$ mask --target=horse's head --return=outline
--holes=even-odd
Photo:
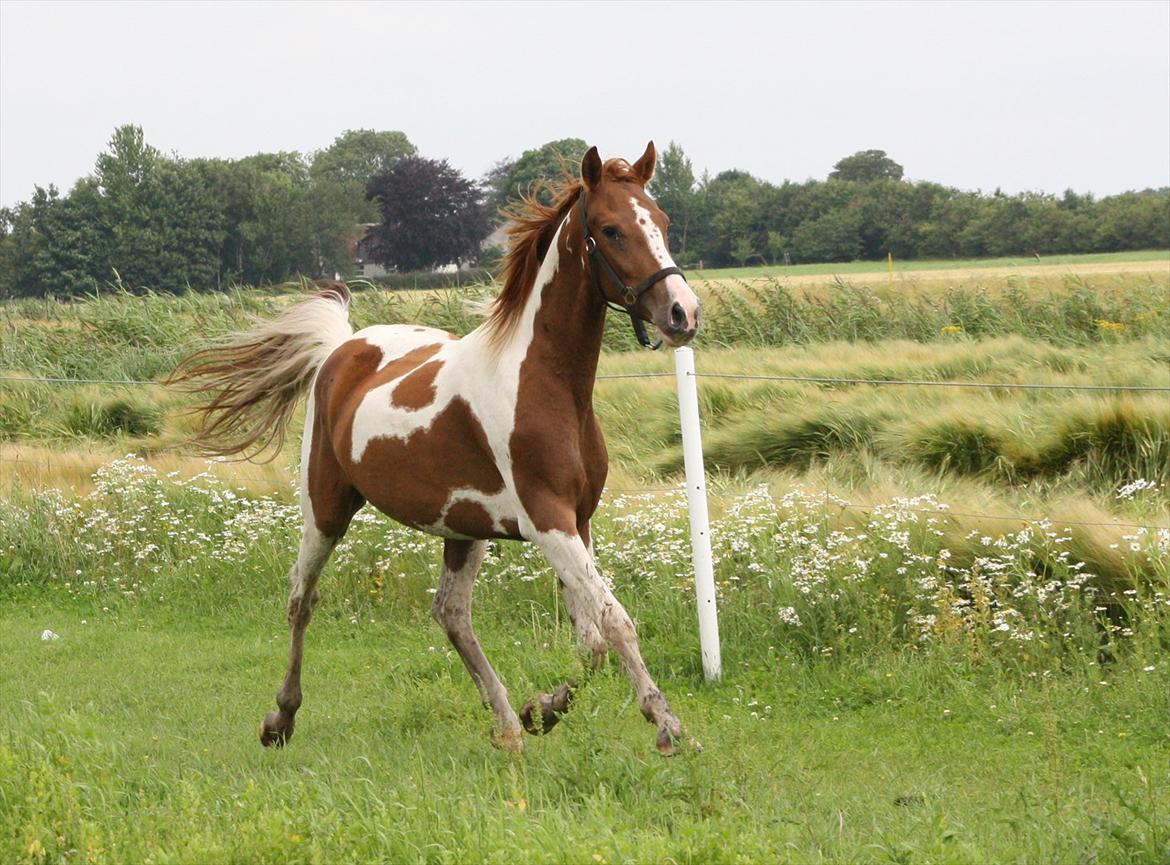
[[[581,209],[585,216],[585,248],[589,254],[594,283],[607,301],[621,305],[634,318],[651,323],[670,346],[682,346],[694,337],[699,325],[700,312],[698,299],[670,255],[667,238],[669,219],[644,189],[654,174],[656,159],[655,146],[650,141],[644,154],[633,165],[614,159],[603,164],[596,147],[589,148],[583,159],[581,173],[584,186]]]

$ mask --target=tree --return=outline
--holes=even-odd
[[[883,150],[864,150],[839,160],[830,174],[829,179],[852,181],[865,183],[877,180],[901,180],[903,176],[903,167],[889,158]]]
[[[482,239],[490,232],[490,223],[483,203],[481,190],[447,162],[416,157],[401,159],[390,171],[374,177],[367,186],[367,197],[377,202],[382,218],[382,222],[368,233],[372,254],[379,263],[402,271],[433,268],[438,266],[476,260]]]
[[[31,201],[18,204],[12,211],[11,229],[0,245],[0,294],[7,296],[37,296],[78,294],[93,291],[113,276],[109,263],[109,233],[102,220],[100,197],[92,177],[78,182],[69,196],[61,197],[53,185],[47,189],[36,187]]]
[[[108,270],[103,274],[91,274],[99,280],[111,279],[115,270],[124,285],[180,292],[190,286],[205,288],[214,284],[223,236],[222,215],[217,201],[199,168],[179,160],[167,158],[145,142],[142,128],[130,124],[116,129],[105,152],[98,156],[93,186],[97,196],[96,209],[101,224],[108,227]],[[71,192],[70,201],[79,200],[90,191],[84,180]]]
[[[805,221],[798,226],[792,238],[796,260],[801,263],[850,261],[856,259],[863,249],[856,222],[843,211],[831,211],[813,220]]]
[[[390,171],[401,159],[417,155],[417,149],[402,131],[346,130],[329,147],[313,154],[310,171],[314,179],[329,179],[338,184],[355,183],[363,189],[374,177]]]
[[[484,180],[489,189],[489,206],[494,215],[522,195],[536,194],[539,200],[547,204],[551,202],[551,195],[546,188],[548,184],[561,182],[565,177],[578,178],[581,160],[589,145],[581,138],[566,138],[549,142],[535,149],[524,151],[520,157],[514,161],[502,160],[495,165]]]
[[[672,249],[682,260],[686,260],[688,231],[691,219],[696,209],[697,199],[695,188],[695,177],[690,160],[679,145],[671,141],[666,149],[660,154],[654,176],[649,186],[649,190],[662,210],[667,214],[672,223],[670,239]]]
[[[699,256],[709,265],[728,265],[755,255],[766,246],[766,227],[763,220],[764,212],[763,204],[772,188],[746,172],[738,170],[728,170],[703,184],[703,223],[696,226],[694,251],[692,257]]]

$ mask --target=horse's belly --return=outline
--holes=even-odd
[[[396,427],[394,434],[368,436],[358,458],[349,460],[346,469],[352,483],[371,504],[401,522],[444,536],[484,538],[489,537],[518,537],[518,502],[495,464],[482,429],[464,400],[457,398],[411,431]]]
[[[351,482],[368,502],[395,520],[427,532],[446,537],[477,538],[520,538],[516,498],[500,481],[496,484],[472,484],[465,465],[462,470],[435,466],[426,459],[383,464],[377,454],[373,465],[356,464],[351,473]]]

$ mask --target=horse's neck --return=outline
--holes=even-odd
[[[574,219],[562,225],[545,257],[545,261],[529,299],[533,325],[524,363],[538,365],[549,375],[541,377],[564,388],[572,397],[579,410],[590,408],[604,329],[605,308],[593,287],[585,264],[581,238]]]

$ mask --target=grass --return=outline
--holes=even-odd
[[[908,273],[922,271],[945,271],[1011,268],[1023,271],[1039,267],[1087,265],[1110,265],[1170,261],[1170,253],[1165,249],[1127,252],[1045,256],[1039,259],[1027,256],[952,260],[898,260],[894,262],[894,273]],[[771,265],[734,268],[712,268],[694,272],[704,280],[741,279],[761,277],[879,274],[887,274],[889,265],[886,261],[854,261],[821,264]]]
[[[1148,862],[1166,855],[1169,790],[1165,773],[1169,574],[1163,541],[1145,538],[1159,570],[1135,589],[1103,589],[1061,550],[1060,533],[1026,538],[1013,532],[953,550],[935,533],[940,522],[896,502],[843,532],[824,516],[825,498],[738,496],[713,526],[726,674],[718,684],[701,682],[692,594],[687,590],[685,513],[675,498],[621,497],[608,501],[595,533],[598,554],[638,624],[647,661],[703,752],[659,758],[615,662],[584,680],[573,714],[520,760],[492,750],[474,687],[427,613],[439,558],[439,542],[362,516],[331,563],[307,646],[304,705],[294,741],[284,752],[262,751],[255,734],[284,664],[283,578],[295,546],[295,507],[239,495],[207,478],[185,483],[159,478],[132,461],[105,470],[95,493],[81,501],[42,495],[0,505],[0,820],[0,860],[16,862],[602,861],[606,862],[1043,861]],[[525,545],[501,544],[490,557],[475,596],[479,636],[518,702],[580,670],[554,578]]]
[[[1170,340],[1170,271],[1163,273],[1101,273],[1083,277],[1073,273],[1033,280],[1011,280],[992,289],[978,280],[950,279],[927,291],[908,285],[872,287],[847,280],[802,291],[780,278],[722,281],[699,285],[706,323],[695,344],[700,350],[719,346],[778,346],[832,341],[869,342],[897,339],[926,343],[949,343],[957,337],[980,338],[1016,335],[1056,345],[1109,345],[1149,337]],[[0,373],[119,380],[149,380],[165,377],[196,342],[246,327],[254,316],[270,317],[300,295],[298,285],[262,291],[239,289],[224,294],[135,296],[113,291],[83,302],[27,300],[0,303]],[[491,287],[428,292],[359,291],[352,306],[352,322],[359,327],[375,323],[417,322],[464,334],[480,323],[467,302],[491,296]],[[626,319],[612,315],[607,323],[606,348],[612,352],[636,350],[636,342]]]
[[[568,720],[517,760],[487,746],[487,721],[470,681],[432,623],[415,615],[353,626],[324,618],[310,630],[305,676],[306,700],[293,743],[281,752],[261,750],[254,731],[282,669],[284,646],[276,603],[214,620],[110,618],[84,606],[32,605],[0,613],[0,693],[0,855],[6,862],[679,862],[1156,862],[1166,855],[1166,673],[1123,667],[1019,682],[938,658],[892,657],[866,665],[741,662],[733,644],[726,647],[728,675],[716,686],[662,667],[662,637],[646,640],[647,654],[684,721],[706,750],[667,761],[655,755],[622,676],[612,669],[587,681]],[[572,666],[564,635],[535,634],[517,609],[501,622],[481,617],[480,636],[516,695],[547,684]],[[51,624],[63,637],[41,643],[38,633]]]
[[[159,388],[5,382],[0,406],[0,862],[902,862],[1170,862],[1167,712],[1170,692],[1170,533],[1130,525],[1166,526],[1170,423],[1163,398],[1042,391],[838,386],[706,378],[700,383],[725,674],[718,684],[701,681],[685,512],[678,493],[622,490],[677,488],[678,432],[671,380],[602,380],[595,396],[614,466],[594,534],[600,563],[636,620],[648,665],[703,752],[661,760],[616,663],[583,677],[553,575],[529,545],[496,544],[476,590],[477,633],[518,703],[574,674],[583,680],[575,711],[520,760],[492,750],[474,686],[428,613],[440,557],[438,542],[363,513],[332,560],[307,643],[304,707],[290,748],[264,752],[255,739],[285,665],[284,582],[300,529],[290,477],[295,445],[267,466],[206,465],[186,452],[183,401]],[[1121,385],[1170,385],[1165,279],[1131,274],[1038,278],[995,286],[955,282],[903,294],[842,283],[799,294],[775,278],[709,289],[709,340],[698,348],[699,373]],[[0,305],[0,370],[104,378],[156,378],[200,336],[239,327],[288,303],[294,294],[241,292],[224,296],[106,296],[83,303],[21,302]],[[356,323],[417,319],[463,332],[474,325],[461,293],[365,291],[354,298]],[[618,321],[607,338],[602,373],[669,371],[668,354],[617,352],[631,339]]]

